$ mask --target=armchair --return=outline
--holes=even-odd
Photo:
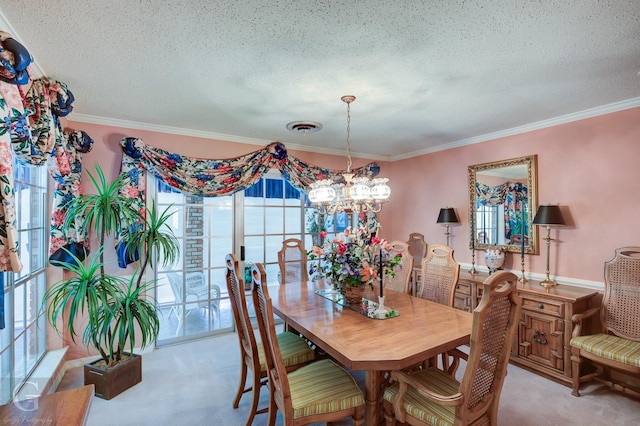
[[[395,383],[386,389],[383,399],[384,415],[387,426],[395,425],[396,421],[404,422],[414,425],[497,425],[498,404],[509,359],[509,355],[518,322],[521,304],[521,300],[517,295],[518,278],[511,272],[501,271],[484,280],[483,295],[480,303],[473,313],[473,326],[471,334],[470,350],[462,379],[459,383],[451,374],[434,367],[416,370],[410,373],[399,371],[390,372]],[[464,359],[465,354],[455,349],[452,353]]]
[[[610,369],[615,369],[640,377],[640,247],[623,247],[615,250],[615,255],[613,259],[605,263],[604,273],[605,279],[605,290],[601,307],[591,309],[581,314],[573,315],[574,328],[570,342],[571,350],[573,388],[572,395],[579,396],[580,383],[596,379],[615,389],[640,398],[640,391],[627,387],[620,383],[614,383],[610,376]],[[602,332],[590,335],[582,335],[585,320],[599,313]],[[597,372],[581,375],[582,371],[581,366],[584,357],[597,364]]]

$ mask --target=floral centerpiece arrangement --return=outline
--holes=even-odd
[[[394,254],[389,250],[390,242],[371,235],[365,226],[360,226],[354,232],[350,227],[332,239],[328,240],[322,247],[313,246],[308,253],[310,260],[320,260],[322,265],[321,270],[325,278],[338,290],[344,294],[349,287],[363,289],[368,284],[372,290],[375,282],[379,280],[382,274],[395,277],[395,269],[401,261],[401,253]],[[327,232],[320,232],[321,239],[326,239]]]

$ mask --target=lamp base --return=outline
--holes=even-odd
[[[540,285],[546,288],[549,288],[557,285],[557,283],[549,279],[545,279],[544,281],[540,282]]]

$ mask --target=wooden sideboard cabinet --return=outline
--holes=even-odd
[[[539,285],[539,281],[530,280],[524,285],[518,283],[518,295],[523,299],[519,325],[512,349],[510,361],[514,364],[571,387],[572,377],[570,354],[570,342],[573,325],[570,319],[573,315],[599,305],[600,299],[596,290],[564,285],[560,285],[547,289]],[[470,311],[476,307],[482,295],[482,283],[489,275],[479,272],[473,275],[461,270],[455,298],[455,307]]]

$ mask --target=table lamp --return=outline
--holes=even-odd
[[[551,227],[565,226],[565,223],[560,208],[556,205],[540,205],[532,222],[535,225],[539,225],[546,226],[547,234],[545,238],[547,247],[546,262],[546,279],[539,284],[545,287],[551,287],[557,285],[557,283],[550,279],[550,269],[549,265],[550,251],[550,240],[551,242],[550,231]]]
[[[449,228],[450,224],[459,223],[459,221],[454,209],[446,207],[448,208],[441,208],[438,216],[437,223],[446,225],[446,233],[445,231],[446,239],[446,245],[449,246],[449,239],[450,233]]]

